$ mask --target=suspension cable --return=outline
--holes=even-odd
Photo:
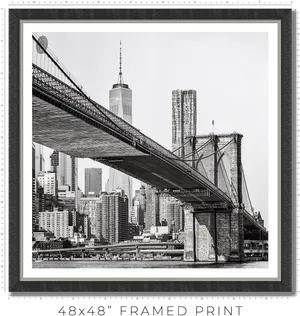
[[[201,158],[201,160],[205,159],[219,152],[229,145],[233,140],[232,138],[229,142],[222,147],[210,154]]]
[[[233,188],[235,192],[236,196],[233,194],[235,197],[236,203],[238,203],[238,194],[237,189],[236,189],[232,180],[231,178],[231,188]]]
[[[202,167],[202,169],[203,169],[206,176],[208,179],[208,176],[205,168],[201,160],[200,159],[203,155],[204,154],[200,155],[199,156],[199,151],[196,151],[196,153],[198,157],[197,156],[197,161],[195,167],[196,170],[198,170],[198,167],[200,163]],[[203,149],[205,147],[204,145]]]
[[[58,62],[54,60],[54,59],[34,36],[33,34],[32,37],[34,40],[39,46],[47,55],[58,68],[67,78],[78,90],[79,93],[83,96],[100,112],[109,122],[115,126],[125,134],[127,134],[126,131],[121,128],[112,120],[105,114],[89,96],[80,88],[78,86],[71,77],[67,74],[66,73],[58,63]]]
[[[199,147],[193,152],[193,151],[187,154],[183,157],[180,158],[184,159],[188,158],[194,154],[196,154],[197,153],[199,157],[199,151],[200,151],[206,147],[211,141],[211,139],[207,139],[209,140],[207,141]]]
[[[178,159],[173,158],[175,159],[173,160],[180,160],[189,161],[185,159],[188,158],[194,154],[197,153],[198,155],[198,152],[206,147],[211,141],[211,139],[210,139],[207,141],[199,147],[193,152],[193,151]],[[179,149],[181,148],[179,146],[179,148],[175,150],[175,151]],[[181,146],[181,147],[185,145],[187,142],[186,143]],[[172,152],[173,154],[174,152],[174,151]]]
[[[219,152],[227,146],[234,140],[232,138],[229,142],[222,147],[208,155],[200,158],[200,160],[206,159],[207,158]],[[199,159],[192,159],[190,160],[183,160],[186,162],[193,162]],[[173,158],[173,160],[181,160],[183,159],[179,159]]]
[[[187,144],[190,140],[189,138],[185,143],[179,146],[179,147],[172,151],[172,153],[173,153],[180,149]]]
[[[229,177],[224,164],[223,160],[221,158],[220,162],[221,164],[221,168],[222,166],[225,173],[227,181],[227,182],[230,186],[230,182]]]
[[[224,173],[225,173],[228,178],[226,171],[226,169],[222,167],[224,167],[224,166],[221,161],[221,167],[220,165],[221,172],[223,176],[226,188],[228,193],[231,191],[230,188],[229,188],[227,183],[226,180]]]
[[[208,176],[205,168],[204,167],[204,166],[201,160],[198,160],[198,164],[196,166],[196,170],[198,170],[198,168],[199,162],[201,164],[202,168],[204,171],[206,177],[208,178]]]
[[[199,151],[200,151],[206,147],[211,141],[211,139],[209,139],[209,140],[196,149],[194,152],[191,152],[187,154],[183,157],[177,158],[172,158],[172,160],[178,160],[188,162],[192,162],[197,160],[198,162],[198,157],[197,159],[187,160],[185,159],[188,158],[194,154],[197,153],[199,158]]]
[[[244,181],[243,181],[245,185],[246,191],[250,205],[251,209],[251,213],[253,209],[253,208],[251,200],[249,193],[249,192],[245,176],[244,171],[242,164],[241,165],[241,166],[243,178]]]

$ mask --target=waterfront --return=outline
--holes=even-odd
[[[237,263],[238,262],[218,263],[204,263],[200,262],[196,263],[192,262],[174,261],[108,261],[81,260],[71,261],[52,261],[45,260],[40,262],[33,262],[33,268],[97,268],[227,268],[259,268],[268,269],[268,261],[256,261]]]

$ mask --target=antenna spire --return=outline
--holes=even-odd
[[[118,80],[116,84],[113,84],[113,89],[116,88],[122,88],[129,89],[129,87],[128,85],[124,83],[122,71],[122,44],[120,39],[119,59],[119,69]]]
[[[121,84],[123,83],[122,70],[122,48],[121,39],[120,41],[120,49],[119,64],[119,78],[118,83]]]

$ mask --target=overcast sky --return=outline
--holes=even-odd
[[[267,193],[268,183],[268,48],[268,33],[206,33],[194,32],[192,33],[42,33],[48,37],[49,47],[84,87],[90,97],[105,107],[109,107],[109,91],[118,78],[119,56],[119,41],[122,40],[123,56],[123,78],[132,90],[132,101],[133,125],[145,134],[167,148],[171,149],[172,131],[172,89],[193,89],[197,91],[197,134],[208,134],[212,132],[212,119],[215,123],[215,133],[230,133],[235,131],[243,134],[242,147],[242,161],[253,206],[262,213],[266,226],[268,225],[268,197]],[[108,177],[108,167],[87,159],[79,159],[79,186],[84,191],[84,167],[102,167],[103,171],[102,189]],[[137,180],[134,184],[134,189],[140,188]]]

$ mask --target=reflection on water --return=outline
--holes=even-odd
[[[238,263],[195,263],[179,261],[96,261],[92,260],[60,261],[51,261],[45,260],[40,262],[33,262],[33,268],[264,268],[268,268],[268,262],[264,261],[257,261]]]

